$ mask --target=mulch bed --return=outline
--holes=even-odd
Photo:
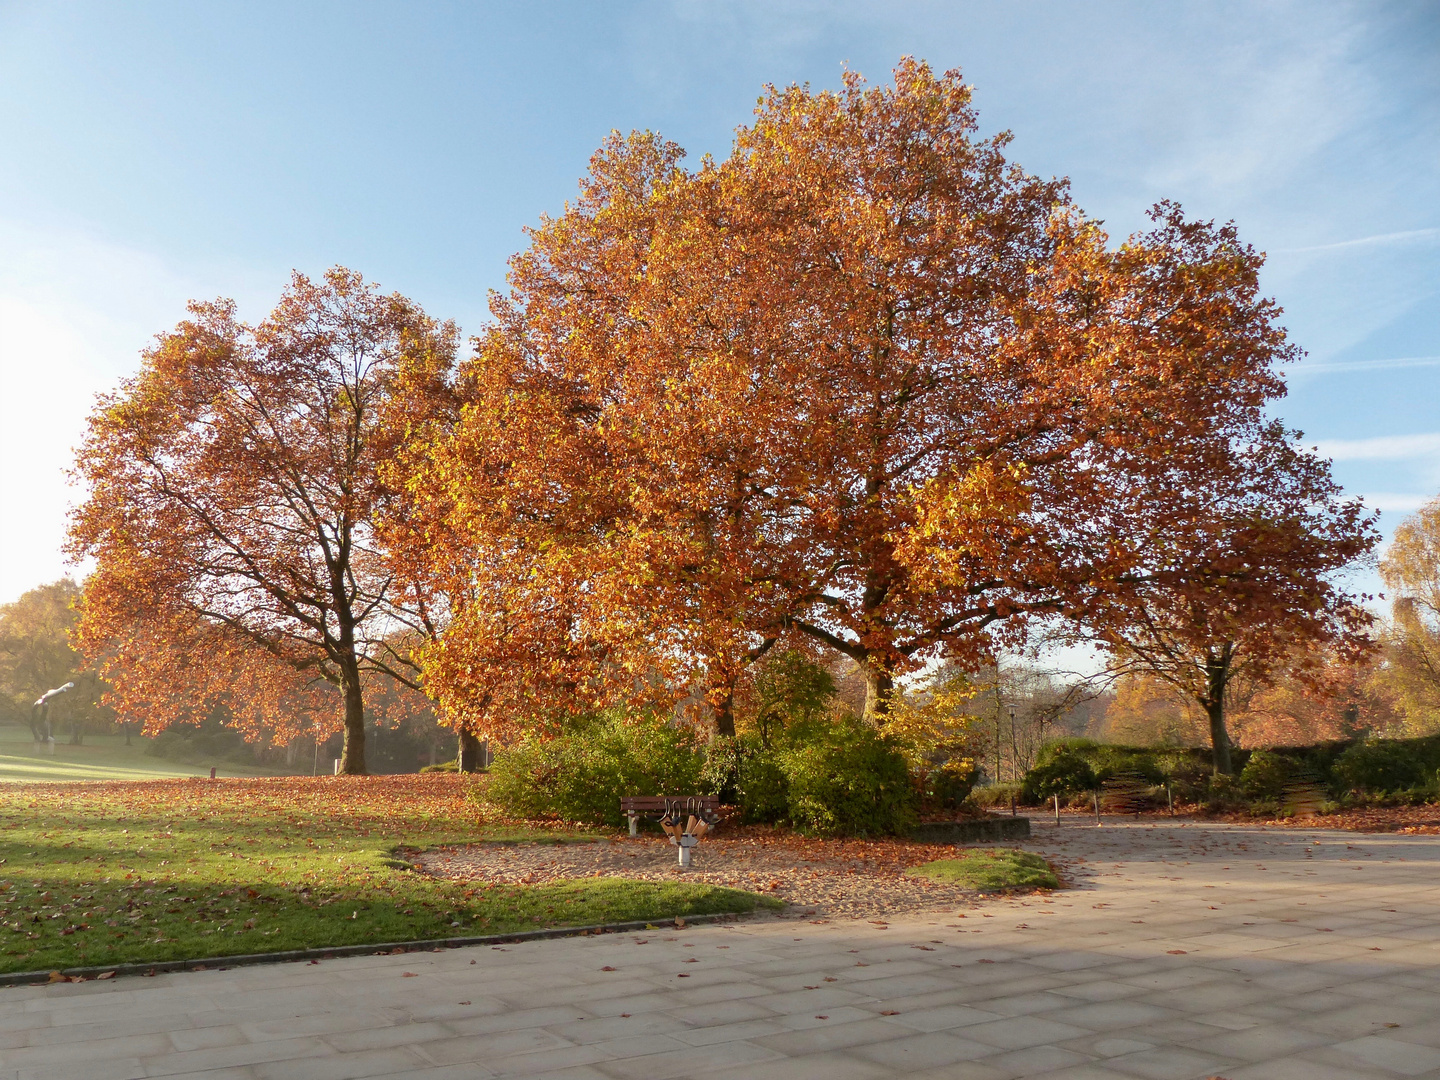
[[[1346,809],[1338,813],[1276,819],[1236,818],[1232,820],[1285,827],[1315,829],[1333,829],[1362,832],[1393,832],[1407,834],[1440,834],[1440,807],[1427,805],[1415,807],[1387,807]]]
[[[1305,829],[1330,829],[1361,832],[1416,834],[1440,834],[1440,805],[1352,808],[1329,814],[1272,818],[1241,812],[1207,813],[1187,805],[1175,818],[1163,812],[1117,815],[1106,812],[1106,819],[1135,820],[1155,823],[1176,822],[1191,820]],[[1067,820],[1091,817],[1088,812],[1065,809],[1061,813]],[[1027,813],[1037,819],[1048,819],[1050,815],[1042,809],[1028,808]]]
[[[691,869],[683,870],[677,866],[676,849],[660,837],[617,838],[590,843],[548,844],[511,844],[487,843],[441,847],[405,856],[428,873],[455,879],[515,884],[530,884],[597,876],[611,876],[642,880],[680,880],[731,887],[774,896],[788,904],[788,916],[882,919],[890,915],[974,905],[978,894],[972,890],[903,876],[904,869],[954,854],[955,847],[899,841],[821,840],[756,829],[726,830],[720,836],[706,838],[694,851]]]

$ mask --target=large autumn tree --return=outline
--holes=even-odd
[[[1174,205],[1156,208],[1154,228],[1117,246],[1070,204],[1064,182],[1032,177],[1005,159],[1006,136],[983,139],[963,80],[905,60],[890,86],[870,87],[852,73],[839,93],[770,89],[727,160],[686,171],[679,149],[652,136],[613,137],[594,157],[578,201],[534,230],[461,383],[467,405],[455,425],[412,451],[403,484],[411,498],[393,536],[415,573],[443,584],[455,621],[430,658],[433,689],[456,704],[510,695],[520,709],[678,692],[699,680],[726,729],[726,706],[740,671],[785,635],[798,635],[852,657],[867,674],[867,714],[883,718],[896,677],[938,654],[979,663],[997,631],[1016,633],[1030,615],[1081,613],[1143,571],[1130,535],[1161,536],[1185,527],[1168,501],[1152,499],[1177,469],[1228,468],[1227,449],[1284,387],[1275,367],[1293,353],[1256,283],[1260,259],[1227,228],[1187,221]]]
[[[1130,573],[1079,616],[1079,626],[1113,652],[1121,670],[1136,670],[1158,678],[1201,708],[1207,719],[1215,772],[1233,772],[1227,708],[1239,689],[1248,697],[1281,677],[1319,684],[1329,663],[1357,661],[1373,647],[1367,631],[1372,621],[1361,596],[1345,588],[1343,571],[1372,550],[1378,540],[1373,516],[1358,499],[1345,499],[1325,460],[1297,445],[1299,435],[1272,421],[1218,451],[1225,454],[1202,471],[1178,467],[1150,500],[1163,508],[1164,531],[1131,533],[1126,542],[1133,550]]]
[[[150,731],[223,699],[240,725],[292,733],[318,713],[338,719],[345,733],[341,771],[364,774],[364,685],[375,674],[414,685],[418,677],[405,642],[430,630],[427,610],[398,603],[392,575],[376,548],[371,521],[386,495],[378,467],[395,453],[401,432],[384,418],[402,361],[423,356],[442,365],[454,354],[456,333],[400,295],[383,295],[354,272],[336,268],[315,282],[297,273],[269,318],[254,326],[239,321],[232,301],[191,304],[189,317],[145,352],[140,373],[98,402],[75,468],[88,493],[71,521],[70,552],[76,558],[94,558],[78,638],[87,651],[101,656],[121,712],[143,715]]]

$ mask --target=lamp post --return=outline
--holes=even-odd
[[[1018,780],[1019,765],[1016,738],[1015,721],[1015,708],[1009,707],[1010,730],[1012,751],[1012,784],[1010,801],[1011,805],[1011,817],[1017,816],[1016,795],[1013,785],[1013,781]]]

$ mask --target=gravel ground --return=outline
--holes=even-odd
[[[690,870],[678,868],[675,848],[659,837],[620,838],[589,843],[547,844],[480,844],[437,848],[406,856],[429,873],[465,880],[525,884],[595,876],[615,876],[645,880],[687,880],[769,894],[789,904],[786,914],[796,917],[861,918],[879,921],[902,914],[973,905],[977,892],[903,876],[903,869],[953,855],[955,847],[897,842],[836,841],[762,835],[706,839],[695,849]]]

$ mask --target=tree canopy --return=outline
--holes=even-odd
[[[1363,606],[1364,597],[1348,592],[1338,574],[1373,549],[1378,540],[1374,519],[1357,499],[1344,499],[1326,461],[1296,445],[1298,434],[1273,423],[1257,428],[1247,443],[1234,439],[1225,457],[1185,477],[1166,494],[1177,526],[1168,537],[1143,536],[1131,580],[1108,592],[1081,621],[1085,631],[1114,651],[1122,668],[1146,670],[1198,704],[1206,714],[1216,771],[1232,772],[1226,704],[1238,684],[1253,692],[1282,670],[1292,678],[1316,679],[1333,659],[1357,660],[1373,646],[1367,632],[1373,618]]]
[[[1414,730],[1433,730],[1440,720],[1440,497],[1429,501],[1397,527],[1395,537],[1379,567],[1392,596],[1392,617],[1386,652],[1388,681]]]
[[[141,372],[98,403],[75,469],[88,494],[72,520],[70,553],[96,560],[77,637],[87,652],[100,656],[120,712],[143,717],[150,731],[224,700],[240,727],[278,731],[344,728],[343,772],[365,772],[363,682],[368,673],[417,683],[405,633],[423,636],[431,627],[427,610],[399,605],[392,575],[375,544],[371,518],[386,495],[377,466],[394,454],[402,434],[383,409],[404,357],[452,357],[457,334],[399,295],[384,296],[353,272],[337,268],[315,282],[297,273],[269,318],[254,327],[239,321],[232,301],[191,304],[190,317],[144,352]]]
[[[250,328],[226,300],[204,305],[145,354],[143,372],[99,404],[77,467],[90,492],[73,523],[72,553],[97,558],[79,640],[105,660],[118,702],[158,725],[223,696],[241,725],[279,727],[322,714],[346,729],[345,770],[363,771],[364,687],[373,678],[424,689],[463,733],[494,732],[615,705],[705,704],[723,735],[764,658],[839,652],[864,673],[866,718],[887,723],[898,679],[941,659],[974,673],[1044,620],[1101,643],[1187,694],[1209,712],[1218,768],[1229,769],[1224,694],[1237,677],[1261,682],[1304,650],[1361,651],[1366,615],[1335,574],[1374,545],[1373,521],[1268,412],[1297,353],[1257,281],[1263,259],[1230,226],[1189,219],[1173,202],[1153,207],[1150,227],[1116,243],[1072,202],[1065,181],[1032,176],[1007,158],[1008,134],[982,138],[967,84],[906,58],[885,86],[848,74],[839,92],[769,88],[727,157],[686,168],[682,149],[650,133],[613,134],[595,154],[576,200],[531,230],[468,360],[456,364],[456,329],[338,269],[316,284],[298,274],[269,320]]]
[[[1261,258],[1228,227],[1187,220],[1171,203],[1154,208],[1154,228],[1116,245],[1071,203],[1064,182],[1034,178],[1004,157],[1008,137],[979,138],[969,87],[958,76],[904,60],[890,86],[869,86],[852,73],[839,93],[771,88],[725,160],[684,169],[680,148],[648,134],[612,136],[594,157],[577,201],[533,230],[457,387],[464,409],[399,458],[405,512],[391,521],[387,538],[409,572],[447,596],[454,622],[428,652],[430,690],[456,707],[494,706],[508,718],[540,715],[567,702],[674,696],[701,685],[725,730],[734,688],[744,669],[784,638],[803,638],[851,657],[868,676],[867,715],[883,720],[894,679],[940,655],[975,664],[1037,616],[1095,620],[1111,636],[1142,609],[1137,588],[1208,552],[1194,531],[1210,494],[1256,481],[1247,470],[1326,472],[1318,461],[1279,450],[1287,436],[1265,423],[1264,406],[1284,391],[1278,367],[1297,355],[1257,285]],[[1298,570],[1286,601],[1310,606],[1314,567]],[[1275,544],[1272,577],[1297,568]],[[1244,543],[1269,534],[1260,520]]]
[[[70,724],[76,741],[86,725],[111,721],[110,711],[98,704],[105,688],[84,656],[72,646],[70,635],[79,617],[80,587],[69,577],[29,590],[11,603],[0,606],[0,707],[6,720],[21,723],[30,722],[32,705],[42,694],[73,682],[74,689],[52,700],[52,720]]]

